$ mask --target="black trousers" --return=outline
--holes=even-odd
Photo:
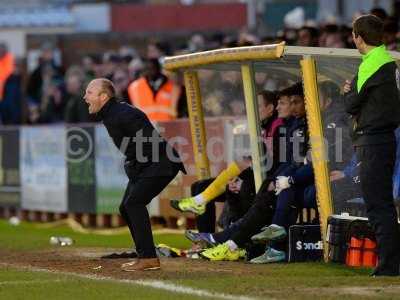
[[[147,210],[146,205],[150,203],[153,198],[160,194],[163,189],[173,180],[176,175],[158,177],[137,177],[129,180],[122,202],[119,208],[122,217],[128,225],[132,238],[136,246],[136,250],[139,258],[152,258],[157,257],[154,245],[149,215]]]
[[[196,226],[199,232],[207,232],[211,233],[215,232],[216,218],[216,213],[215,202],[224,202],[225,198],[224,194],[219,196],[215,199],[207,203],[206,208],[206,212],[201,215],[196,216]],[[194,196],[199,194],[205,190],[215,179],[215,178],[208,179],[197,181],[191,185],[191,195]]]
[[[393,197],[393,183],[392,178],[394,170],[396,151],[396,143],[386,143],[388,144],[372,145],[356,147],[356,154],[359,162],[361,162],[360,167],[360,172],[361,188],[366,206],[369,221],[376,235],[378,251],[378,266],[376,270],[380,275],[394,275],[399,274],[400,252],[400,235],[397,218],[397,213],[394,206]]]
[[[266,179],[261,186],[258,192],[255,197],[254,201],[252,205],[245,215],[241,218],[240,226],[236,232],[232,234],[231,238],[239,247],[243,247],[248,242],[254,234],[258,233],[263,226],[271,224],[271,222],[274,210],[275,201],[276,199],[273,191],[271,192],[268,191],[268,187],[271,181]],[[218,236],[218,233],[214,234]]]

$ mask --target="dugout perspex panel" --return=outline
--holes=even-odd
[[[356,160],[351,138],[351,127],[352,122],[350,116],[346,113],[344,105],[344,99],[342,90],[345,80],[351,80],[357,72],[359,64],[361,60],[358,58],[350,58],[321,56],[316,58],[318,82],[319,96],[323,129],[325,139],[329,172],[331,180],[331,188],[334,213],[339,214],[343,212],[347,212],[352,215],[359,216],[365,216],[365,207],[363,202],[360,188],[359,169],[359,164]]]
[[[221,163],[225,164],[235,160],[243,160],[243,157],[248,157],[252,155],[249,125],[251,122],[247,116],[249,107],[246,103],[242,74],[242,64],[238,62],[228,62],[196,67],[190,72],[195,72],[199,84],[199,88],[201,99],[200,103],[203,117],[212,118],[216,118],[228,116],[235,116],[227,121],[225,127],[225,137],[223,141],[210,139],[209,129],[204,129],[207,143],[205,147],[201,147],[200,151],[205,150],[206,157],[209,165],[213,167],[213,176],[221,169]],[[301,56],[292,56],[290,57],[284,57],[279,60],[254,61],[250,64],[254,75],[254,81],[255,95],[264,90],[280,90],[302,80],[299,61]],[[263,171],[268,170],[269,166],[265,165],[265,160],[261,160],[261,168]],[[201,175],[198,179],[209,178],[204,176],[203,171],[204,165],[199,166]],[[197,112],[199,108],[190,104],[189,113],[191,109]],[[196,129],[194,135],[194,139],[200,138],[198,135],[200,131]],[[256,113],[258,116],[258,97],[254,97],[257,99],[256,104]],[[255,123],[260,124],[259,116]],[[200,125],[194,124],[194,128],[201,127]]]
[[[328,258],[326,239],[327,220],[330,214],[347,211],[355,215],[363,215],[365,212],[359,188],[359,177],[357,177],[357,161],[354,165],[352,146],[349,136],[349,126],[348,115],[344,112],[343,99],[340,95],[343,84],[346,79],[352,79],[355,75],[361,56],[356,49],[336,49],[312,47],[293,47],[280,44],[214,50],[166,58],[165,63],[165,68],[170,71],[182,71],[184,75],[188,100],[189,118],[191,122],[192,136],[194,143],[194,155],[196,159],[196,167],[198,175],[205,174],[208,166],[208,159],[204,154],[198,155],[200,151],[206,147],[205,138],[201,138],[204,131],[202,124],[204,115],[198,108],[202,102],[201,98],[204,87],[198,84],[196,78],[199,69],[233,71],[241,71],[249,134],[250,146],[253,163],[256,187],[260,186],[262,166],[260,143],[256,143],[259,135],[257,128],[259,120],[256,105],[257,73],[261,68],[261,72],[266,74],[265,80],[271,77],[280,76],[286,76],[288,81],[292,83],[296,81],[300,72],[304,88],[309,129],[318,206],[322,236],[324,244],[324,260]],[[209,86],[214,85],[220,95],[228,89],[210,77],[207,82]],[[338,177],[331,182],[332,174],[339,174],[346,169],[347,177]],[[223,96],[212,99],[208,104],[206,108],[213,107]],[[285,86],[279,84],[272,87],[267,85],[271,89],[280,89]],[[353,163],[352,173],[347,173],[346,167]],[[400,54],[392,51],[393,58],[400,60]]]

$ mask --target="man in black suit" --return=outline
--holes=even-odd
[[[114,143],[126,157],[125,170],[129,180],[119,211],[129,227],[138,255],[138,260],[121,265],[124,271],[156,270],[160,268],[160,263],[155,251],[150,221],[146,205],[164,189],[177,174],[180,170],[185,172],[184,167],[176,151],[159,134],[142,111],[124,102],[118,102],[115,98],[115,89],[113,84],[109,79],[99,78],[92,81],[88,84],[84,98],[89,107],[89,114],[96,114],[96,118],[102,121]]]

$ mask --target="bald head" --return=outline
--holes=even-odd
[[[93,83],[93,84],[98,85],[101,91],[101,93],[103,93],[107,94],[108,97],[111,98],[115,97],[115,87],[113,83],[113,82],[106,78],[99,78],[92,80],[89,84],[89,85]]]
[[[91,81],[87,86],[84,98],[86,102],[89,106],[89,113],[92,114],[97,113],[104,105],[108,101],[115,96],[115,88],[112,82],[105,78],[98,78]]]

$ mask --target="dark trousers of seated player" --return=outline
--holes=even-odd
[[[271,224],[271,222],[274,210],[275,198],[274,191],[269,192],[268,187],[271,181],[266,179],[261,186],[258,192],[255,197],[253,204],[247,212],[243,217],[238,227],[235,232],[233,232],[230,238],[232,240],[240,247],[244,247],[246,243],[250,241],[251,237],[255,234],[259,232],[262,227],[268,224]],[[214,236],[218,239],[219,232],[212,236]]]
[[[149,215],[147,210],[146,205],[150,203],[153,198],[160,194],[163,189],[173,180],[176,174],[172,176],[154,177],[138,177],[134,179],[130,179],[125,192],[123,199],[119,208],[122,217],[128,226],[133,240],[135,244],[137,253],[139,258],[153,258],[157,257],[154,245]]]
[[[360,176],[362,193],[367,209],[367,215],[374,231],[377,240],[378,256],[378,263],[377,272],[381,275],[395,275],[399,274],[400,253],[400,235],[397,218],[398,218],[394,205],[393,198],[393,183],[392,178],[394,170],[396,147],[396,143],[386,143],[388,144],[361,146],[356,148],[356,153],[360,166]]]
[[[275,218],[276,197],[273,191],[268,193],[267,188],[270,181],[265,181],[257,195],[253,205],[245,215],[245,216],[234,223],[226,229],[213,235],[214,240],[218,243],[223,243],[230,239],[232,239],[238,245],[242,247],[248,242],[250,241],[251,236],[259,232],[263,226],[271,224],[274,216]],[[302,190],[302,193],[297,193],[299,201],[302,208],[317,208],[315,185],[311,185]],[[283,217],[285,222],[292,224],[296,222],[298,215],[299,208],[289,204],[288,208],[283,209],[285,215]],[[285,203],[295,203],[294,197],[296,193],[289,192],[283,193],[280,198],[284,199],[280,202],[281,210]],[[286,243],[274,243],[277,249],[283,248]]]
[[[252,172],[251,168],[244,169],[238,177],[243,181],[239,193],[235,193],[231,192],[227,189],[223,194],[207,204],[205,213],[196,217],[196,224],[199,232],[215,233],[216,217],[215,202],[225,202],[224,210],[221,217],[224,221],[219,221],[224,229],[230,228],[230,224],[232,224],[241,218],[249,209],[254,201],[255,191],[253,172]],[[194,182],[191,187],[191,196],[196,195],[204,191],[204,189],[214,180],[213,178]]]
[[[276,197],[273,191],[268,192],[268,187],[272,180],[265,180],[261,186],[251,206],[243,217],[233,223],[227,228],[220,232],[212,234],[214,239],[217,243],[223,243],[230,239],[235,241],[236,244],[242,247],[248,242],[250,241],[251,236],[259,232],[263,226],[271,224],[272,216],[273,216]]]
[[[291,225],[295,224],[297,219],[297,214],[294,219],[293,213],[293,209],[299,210],[303,208],[316,208],[315,188],[314,184],[310,186],[292,186],[287,189],[283,190],[277,197],[275,211],[272,221],[272,223],[283,227],[288,231],[288,229]]]
[[[235,233],[239,231],[242,225],[243,219],[244,218],[240,218],[240,219],[230,224],[228,227],[221,231],[213,234],[213,237],[215,241],[219,244],[223,243],[230,239]]]
[[[287,189],[283,190],[278,196],[276,202],[276,207],[274,215],[272,220],[272,224],[278,225],[284,227],[287,233],[289,232],[289,228],[296,223],[299,213],[304,208],[317,208],[316,197],[316,192],[315,185],[310,185],[305,187],[303,186],[292,186]],[[287,237],[279,241],[271,241],[269,244],[272,248],[285,251],[287,247]]]

